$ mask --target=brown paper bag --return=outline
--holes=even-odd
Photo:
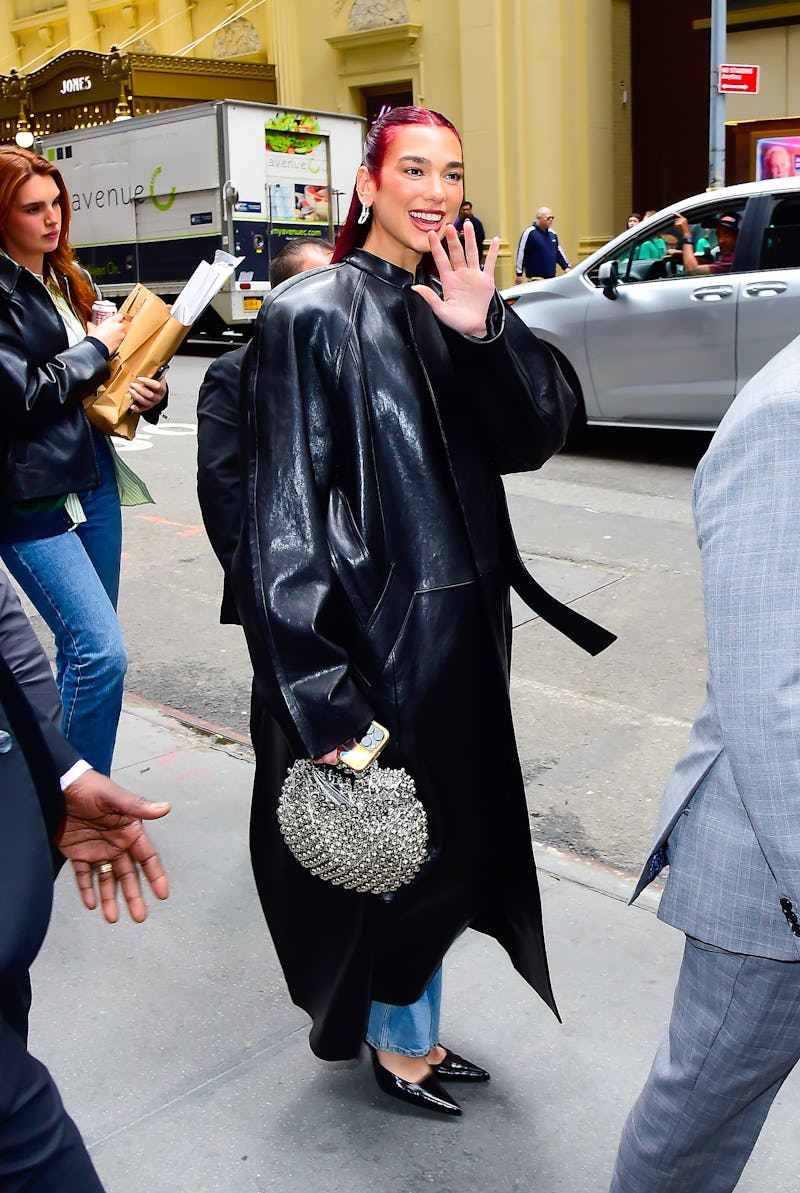
[[[153,377],[159,368],[169,362],[190,328],[173,319],[166,304],[139,282],[121,305],[120,311],[130,316],[130,326],[117,354],[110,362],[111,374],[104,386],[84,403],[89,420],[103,432],[133,440],[140,415],[130,412],[131,397],[129,391],[130,383],[138,376]]]

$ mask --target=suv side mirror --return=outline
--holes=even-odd
[[[619,282],[618,265],[617,260],[611,260],[602,264],[599,268],[598,273],[598,280],[602,285],[602,291],[604,296],[611,300],[616,300],[618,296],[617,290]]]

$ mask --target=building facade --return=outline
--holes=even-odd
[[[631,0],[631,50],[634,116],[632,129],[633,203],[638,210],[662,207],[706,188],[709,176],[708,153],[710,22],[710,0],[672,0],[668,9],[645,0]],[[730,184],[755,178],[757,140],[772,135],[800,135],[800,3],[769,0],[727,0],[726,62],[760,66],[759,93],[726,96],[726,182]]]
[[[501,236],[501,281],[511,282],[517,239],[540,205],[550,206],[566,253],[572,259],[587,253],[624,228],[630,208],[660,207],[705,187],[708,173],[710,0],[674,0],[668,8],[647,0],[370,0],[141,0],[8,0],[12,19],[0,28],[0,134],[11,139],[22,115],[33,127],[71,127],[113,119],[126,101],[132,114],[203,99],[238,98],[373,117],[384,104],[418,103],[440,109],[456,123],[464,137],[468,194],[489,235]],[[757,135],[765,128],[800,129],[800,4],[728,0],[728,61],[760,63],[763,87],[757,95],[728,99],[729,181],[751,176]],[[95,93],[80,91],[88,77]]]

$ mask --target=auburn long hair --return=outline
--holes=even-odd
[[[361,162],[373,179],[378,179],[388,148],[399,129],[412,125],[422,125],[442,127],[451,130],[461,144],[461,137],[454,125],[439,112],[421,107],[404,106],[390,109],[376,119],[367,133]],[[358,195],[357,186],[354,186],[351,202],[345,222],[336,240],[332,259],[334,263],[342,260],[354,249],[363,245],[370,229],[371,219],[362,224],[357,223],[362,205]]]
[[[52,277],[85,323],[88,321],[96,294],[86,275],[77,262],[69,242],[69,234],[71,210],[69,195],[60,171],[43,157],[29,150],[9,145],[0,146],[0,245],[5,250],[4,233],[18,190],[33,176],[51,176],[59,189],[61,211],[61,229],[57,247],[44,255],[44,275],[46,280]]]

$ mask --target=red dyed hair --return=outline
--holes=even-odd
[[[461,145],[460,135],[452,123],[439,112],[421,107],[405,106],[390,109],[375,120],[367,133],[362,159],[362,164],[373,179],[378,179],[388,148],[399,129],[413,125],[423,125],[447,128],[455,135]],[[365,241],[370,228],[370,220],[359,226],[358,221],[362,205],[355,186],[345,222],[336,240],[332,259],[334,263],[342,260],[355,248],[361,247]]]
[[[69,242],[69,233],[71,210],[69,195],[60,172],[45,158],[28,150],[5,144],[0,149],[0,244],[5,250],[4,235],[11,209],[19,189],[34,176],[51,176],[58,188],[61,208],[61,229],[57,247],[44,256],[44,279],[52,276],[85,323],[88,319],[96,296],[93,287],[77,262]]]

